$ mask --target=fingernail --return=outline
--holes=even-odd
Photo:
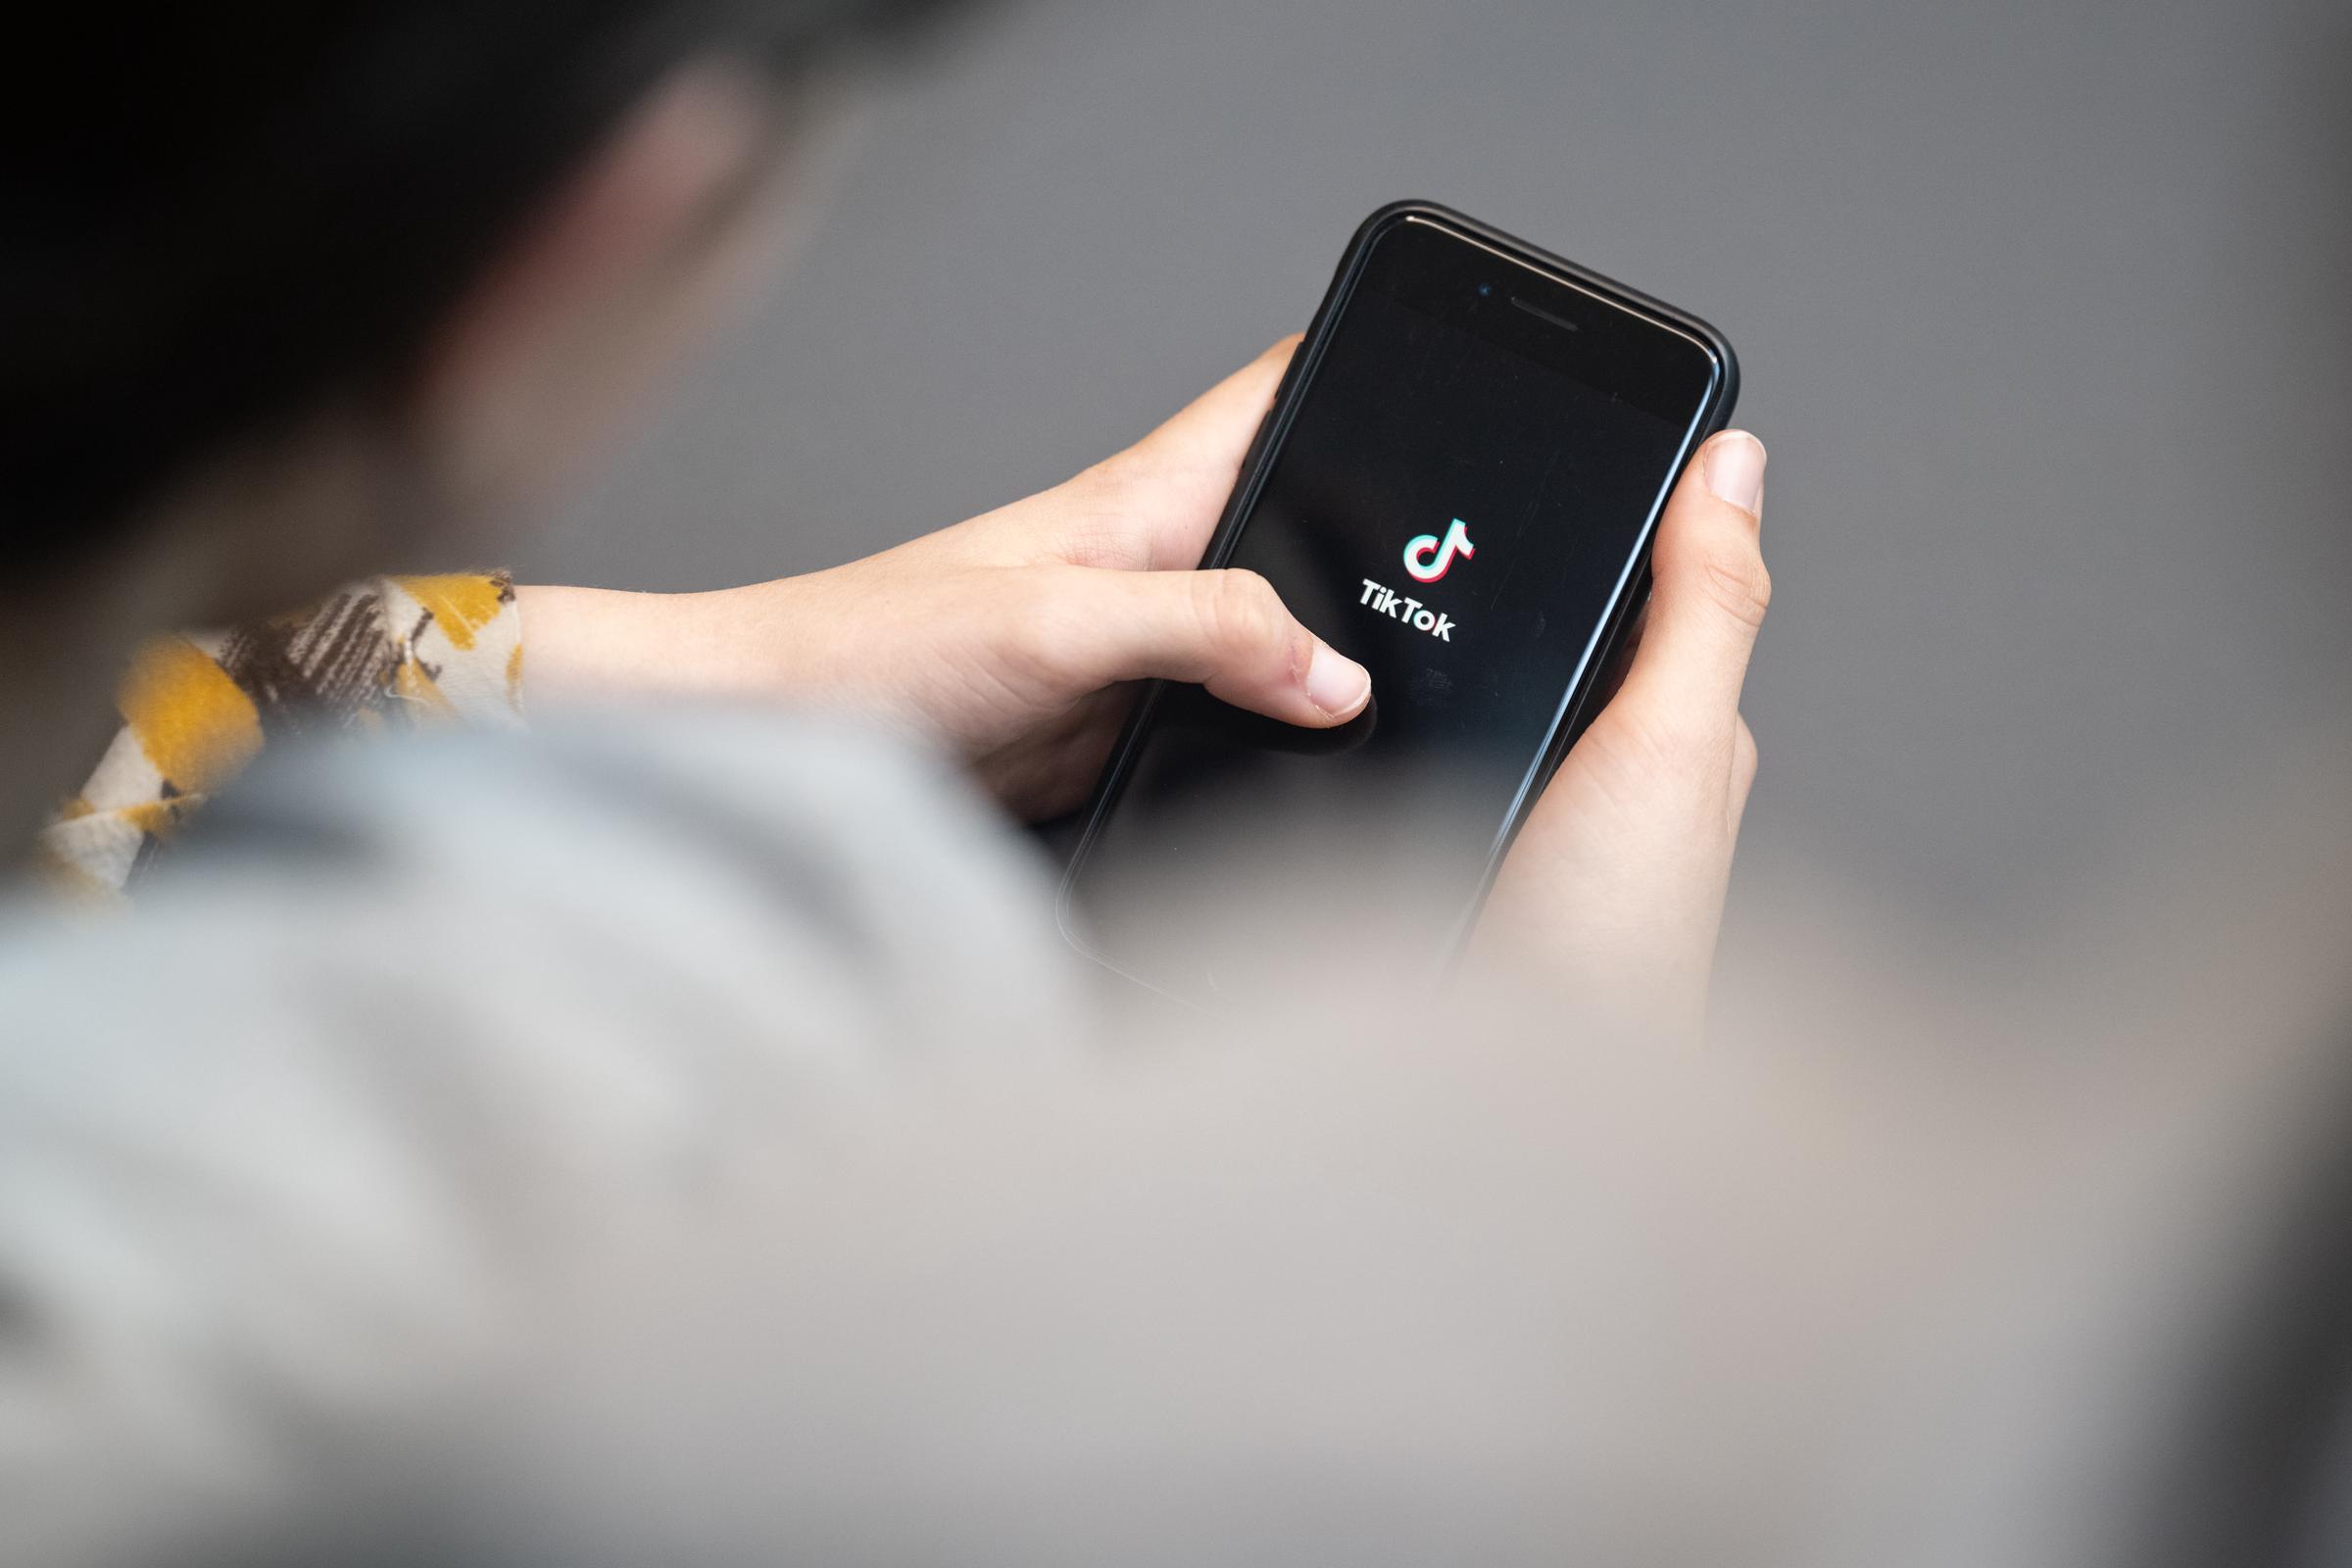
[[[1371,683],[1369,673],[1364,667],[1318,641],[1311,656],[1305,676],[1305,692],[1310,702],[1333,718],[1350,717],[1368,699]]]
[[[1719,500],[1751,514],[1760,512],[1761,493],[1767,457],[1763,444],[1747,431],[1731,431],[1717,437],[1706,449],[1706,479],[1709,489]]]

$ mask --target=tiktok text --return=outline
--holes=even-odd
[[[1456,624],[1447,615],[1430,611],[1418,600],[1403,596],[1366,577],[1359,604],[1407,624],[1440,640],[1450,643],[1450,633]]]

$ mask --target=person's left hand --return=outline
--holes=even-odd
[[[1244,570],[1198,571],[1197,566],[1298,339],[1276,345],[1137,445],[1050,491],[839,568],[709,594],[658,595],[563,588],[521,589],[529,697],[609,696],[660,691],[773,697],[838,707],[918,726],[954,747],[1011,809],[1037,819],[1080,805],[1133,701],[1133,683],[1152,677],[1196,682],[1233,705],[1299,725],[1328,728],[1355,716],[1370,698],[1369,674],[1298,624],[1263,578]]]

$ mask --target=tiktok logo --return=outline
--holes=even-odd
[[[1433,583],[1445,577],[1457,555],[1463,559],[1474,559],[1475,549],[1464,522],[1457,518],[1452,521],[1443,539],[1434,534],[1421,535],[1410,540],[1404,550],[1403,560],[1407,572],[1418,582]]]
[[[1412,538],[1403,551],[1403,562],[1410,576],[1420,583],[1434,583],[1445,577],[1457,557],[1465,560],[1475,558],[1475,547],[1462,520],[1454,518],[1444,536],[1429,534]],[[1449,615],[1425,607],[1422,601],[1404,596],[1366,577],[1359,606],[1402,622],[1441,641],[1450,643],[1455,623]]]

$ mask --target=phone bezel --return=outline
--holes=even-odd
[[[1728,338],[1703,319],[1438,204],[1406,200],[1378,209],[1359,226],[1241,466],[1239,479],[1199,564],[1203,570],[1225,564],[1251,514],[1327,349],[1379,241],[1398,226],[1415,222],[1693,344],[1707,359],[1710,373],[1704,394],[1602,618],[1558,705],[1551,729],[1514,796],[1472,895],[1441,951],[1436,970],[1441,979],[1457,963],[1505,856],[1536,800],[1592,716],[1591,696],[1647,595],[1651,553],[1659,513],[1698,446],[1727,425],[1739,392],[1739,365]],[[1116,742],[1086,808],[1086,824],[1060,880],[1055,903],[1056,924],[1072,947],[1104,967],[1155,992],[1197,1004],[1199,1000],[1138,973],[1097,948],[1071,916],[1077,880],[1118,800],[1168,683],[1154,680],[1144,691]]]

